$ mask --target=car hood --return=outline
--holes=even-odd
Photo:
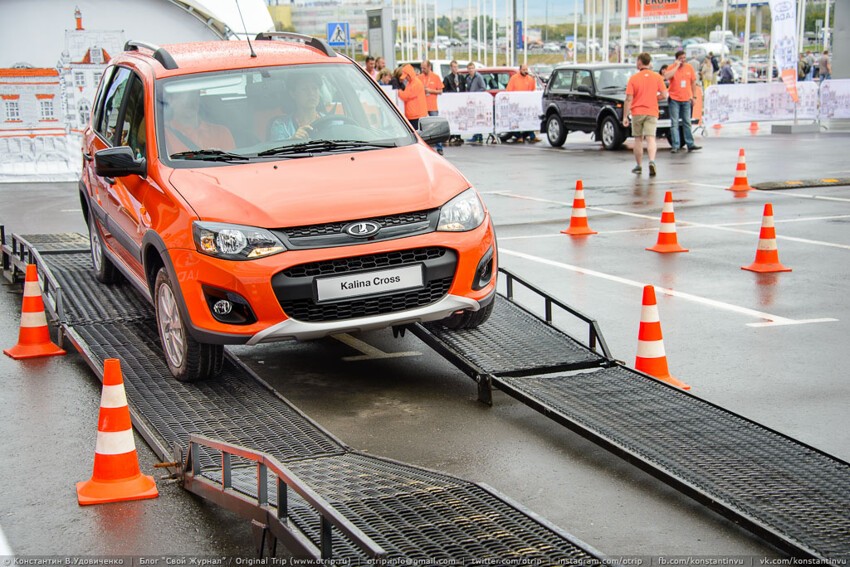
[[[212,167],[174,170],[169,180],[201,220],[274,228],[324,223],[430,209],[441,205],[470,186],[468,181],[449,163],[422,143],[397,148],[284,160],[272,160]]]

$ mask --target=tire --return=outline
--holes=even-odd
[[[198,342],[189,335],[180,310],[175,289],[165,269],[161,268],[157,274],[154,289],[154,299],[157,327],[162,345],[165,360],[172,374],[178,381],[185,382],[199,381],[218,375],[221,371],[223,364],[223,346]]]
[[[117,270],[112,262],[106,255],[101,234],[97,226],[93,213],[89,212],[88,222],[91,257],[96,279],[100,282],[108,285],[116,282],[119,277]]]
[[[606,150],[615,150],[621,147],[625,140],[625,134],[620,125],[614,116],[608,115],[603,120],[600,126],[600,136],[603,146]]]
[[[556,114],[552,114],[547,118],[546,127],[546,133],[549,144],[553,147],[561,147],[565,142],[568,133],[560,117]]]
[[[447,318],[440,321],[441,325],[450,330],[456,330],[473,329],[485,323],[489,318],[496,303],[495,298],[489,305],[476,311],[464,311],[461,313],[454,314]]]

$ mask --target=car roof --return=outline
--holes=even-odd
[[[261,40],[251,41],[254,57],[246,41],[222,41],[215,41],[168,44],[159,46],[137,43],[142,49],[131,47],[135,42],[128,42],[123,53],[116,57],[116,62],[126,59],[138,61],[160,62],[152,65],[154,75],[158,78],[222,70],[253,68],[292,64],[351,63],[348,59],[337,55],[332,51],[328,55],[317,47],[289,41]]]

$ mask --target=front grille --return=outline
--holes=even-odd
[[[452,285],[457,264],[457,254],[452,250],[436,247],[420,248],[317,262],[291,267],[275,276],[272,282],[281,307],[290,318],[307,322],[334,321],[399,312],[431,304],[445,296]],[[423,266],[424,287],[420,289],[400,291],[396,293],[366,297],[358,297],[340,301],[317,303],[313,294],[315,278],[320,277],[369,271],[418,264]]]
[[[416,212],[350,221],[304,226],[285,228],[279,229],[289,238],[305,238],[338,234],[342,233],[343,227],[354,222],[360,222],[369,221],[374,222],[383,227],[396,226],[400,226],[422,222],[427,222],[429,211],[421,211]]]
[[[300,265],[289,268],[283,272],[284,276],[292,278],[309,277],[342,274],[359,271],[417,263],[440,258],[446,253],[446,249],[434,247],[429,247],[386,253],[339,259],[312,263]]]
[[[317,304],[311,299],[304,299],[279,302],[288,316],[299,321],[314,322],[341,320],[397,312],[415,308],[436,302],[448,292],[452,282],[453,277],[447,277],[429,282],[425,288],[404,293],[323,304]]]

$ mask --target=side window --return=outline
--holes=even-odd
[[[554,76],[551,80],[552,85],[551,88],[552,91],[569,91],[572,87],[574,72],[573,70],[560,70],[555,72]]]
[[[510,74],[506,73],[501,73],[496,76],[498,76],[499,86],[498,88],[503,90],[507,88],[507,85],[510,79]]]
[[[119,145],[131,147],[137,157],[145,157],[145,121],[144,104],[145,100],[143,83],[139,78],[134,76],[130,81],[126,96],[127,100],[123,115],[120,140]]]
[[[584,86],[592,89],[593,85],[592,79],[591,72],[587,70],[580,70],[576,72],[576,78],[575,83],[576,91],[578,86]]]
[[[116,131],[119,127],[119,115],[128,82],[132,75],[129,69],[123,68],[118,68],[114,74],[112,79],[107,88],[103,101],[103,105],[96,130],[110,143],[114,142]]]

